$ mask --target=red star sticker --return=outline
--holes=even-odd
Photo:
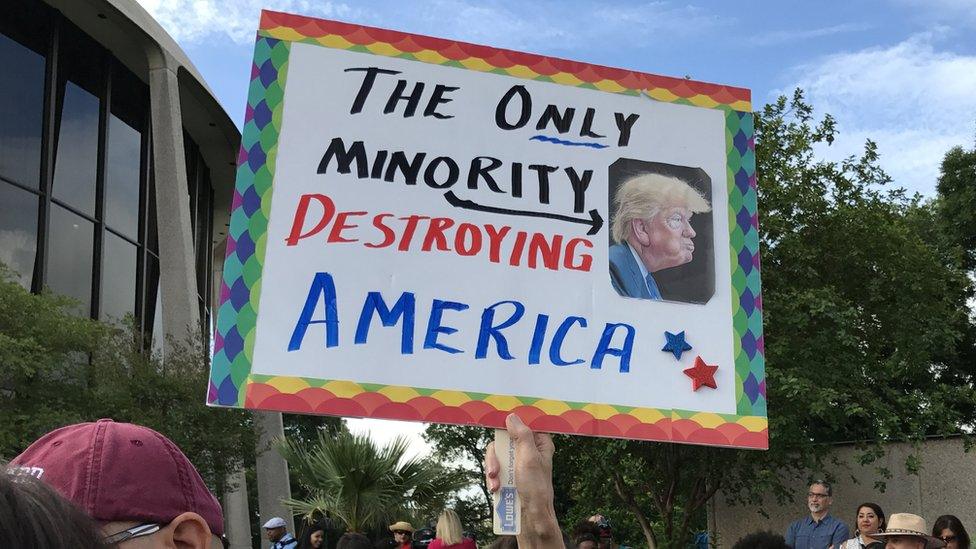
[[[696,391],[701,387],[706,386],[717,390],[717,384],[714,378],[715,372],[719,369],[717,365],[707,365],[699,355],[695,360],[694,367],[683,370],[684,374],[691,378],[693,382],[693,390]]]

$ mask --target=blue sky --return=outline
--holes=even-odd
[[[883,165],[900,186],[932,196],[942,155],[953,145],[973,146],[976,134],[976,0],[907,0],[824,2],[779,1],[602,2],[582,0],[505,2],[501,1],[437,0],[432,2],[271,0],[138,0],[182,46],[239,127],[243,119],[254,34],[261,7],[448,38],[672,76],[690,76],[694,79],[751,88],[755,109],[800,86],[820,113],[829,112],[838,120],[842,137],[821,154],[834,160],[860,151],[866,137],[878,141]]]

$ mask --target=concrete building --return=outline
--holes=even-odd
[[[917,447],[907,443],[888,444],[884,457],[872,464],[860,465],[857,458],[858,450],[852,445],[838,446],[834,453],[837,463],[829,471],[811,472],[811,478],[822,478],[829,472],[834,479],[831,514],[845,522],[854,531],[857,506],[865,502],[878,503],[887,515],[899,512],[910,512],[924,517],[930,528],[939,515],[955,514],[971,534],[976,530],[976,507],[973,503],[976,490],[976,456],[966,450],[962,438],[929,439]],[[790,484],[796,500],[791,504],[780,505],[771,497],[760,506],[726,506],[722,493],[717,494],[709,504],[708,514],[709,530],[718,547],[729,547],[746,534],[760,530],[769,530],[783,534],[792,521],[809,514],[806,507],[807,482],[801,481]],[[906,469],[906,459],[910,456],[917,458],[922,466],[916,475]],[[876,472],[879,466],[890,472],[892,478],[884,479]],[[874,483],[883,479],[886,485],[885,491],[881,492]]]
[[[133,0],[14,0],[0,3],[0,212],[0,260],[12,269],[23,286],[37,292],[46,287],[79,300],[79,314],[108,321],[132,314],[149,342],[161,349],[165,333],[182,337],[190,326],[200,330],[202,337],[210,337],[215,281],[223,256],[240,134],[188,58],[156,21]],[[261,513],[288,516],[276,502],[288,492],[287,469],[276,453],[264,453],[260,469]],[[229,504],[229,533],[238,546],[250,547],[247,501],[239,492]],[[281,433],[281,414],[263,414],[256,422],[265,426],[265,436]]]

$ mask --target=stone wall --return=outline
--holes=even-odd
[[[851,446],[839,446],[836,451],[838,462],[844,465],[830,470],[834,478],[831,513],[845,522],[853,531],[856,506],[865,501],[877,502],[887,515],[898,512],[910,512],[923,516],[930,526],[940,514],[953,514],[959,517],[972,537],[976,537],[976,451],[966,453],[962,442],[959,438],[927,440],[918,450],[922,468],[918,475],[907,473],[905,459],[915,451],[910,444],[892,444],[884,458],[868,466],[859,466],[855,458],[857,451]],[[766,529],[783,534],[791,521],[808,514],[805,503],[808,486],[803,482],[792,487],[796,498],[792,504],[779,505],[772,497],[763,503],[768,518],[762,516],[757,507],[727,505],[720,493],[709,504],[709,528],[719,547],[731,547],[736,540],[753,531]],[[886,467],[892,475],[883,494],[873,487],[879,478],[874,469],[879,465]]]

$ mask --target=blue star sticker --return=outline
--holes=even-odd
[[[662,349],[662,351],[671,352],[674,356],[676,360],[680,360],[681,354],[685,351],[691,350],[692,346],[685,341],[685,332],[682,331],[677,334],[673,334],[665,330],[666,344]]]

